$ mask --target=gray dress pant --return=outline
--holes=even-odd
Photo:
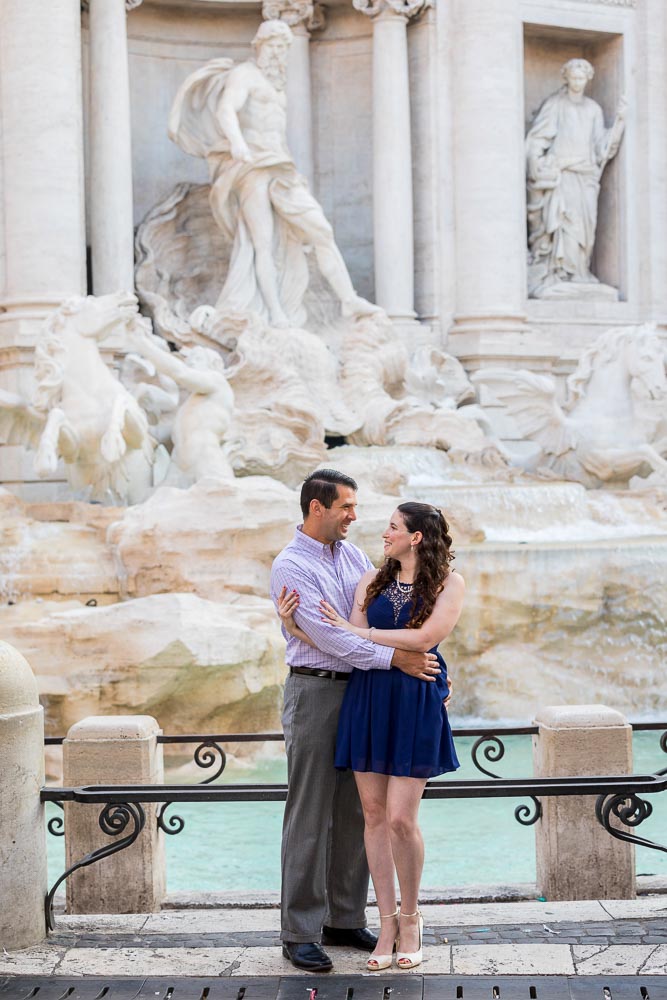
[[[282,847],[281,933],[282,941],[301,942],[321,941],[322,924],[340,928],[360,928],[366,926],[365,910],[369,876],[363,840],[364,820],[353,774],[349,771],[336,771],[333,764],[338,715],[347,684],[343,681],[289,673],[286,681],[282,722],[285,736],[288,768],[288,791],[283,824]]]

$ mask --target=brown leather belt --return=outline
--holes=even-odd
[[[293,674],[311,676],[328,679],[345,681],[349,680],[350,674],[339,671],[319,669],[306,667],[294,666],[290,666],[290,673]]]

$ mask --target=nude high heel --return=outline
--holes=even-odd
[[[399,910],[398,907],[392,914],[384,915],[380,915],[380,921],[392,919],[396,921],[396,927],[397,933],[395,939],[392,953],[388,955],[378,955],[371,957],[367,960],[366,965],[368,971],[380,971],[390,967],[392,963],[393,951],[396,951],[398,944],[398,926]]]
[[[407,914],[400,911],[399,918],[399,926],[400,924],[400,916],[409,917],[418,916],[419,938],[419,947],[417,951],[413,953],[397,952],[397,964],[400,969],[409,970],[421,964],[423,956],[422,946],[423,938],[423,918],[419,910],[413,913]]]

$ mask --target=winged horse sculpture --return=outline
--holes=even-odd
[[[645,477],[655,472],[667,482],[667,380],[665,370],[665,344],[651,324],[612,329],[599,336],[583,354],[575,371],[567,378],[567,397],[562,407],[557,400],[556,383],[553,378],[524,370],[488,369],[475,373],[471,381],[491,386],[524,437],[541,444],[543,463],[560,477],[580,482],[591,489],[602,486],[626,487],[633,476]]]
[[[136,297],[124,292],[96,297],[75,297],[66,301],[47,318],[35,350],[34,372],[35,390],[31,399],[0,389],[0,443],[23,445],[36,451],[34,465],[38,476],[44,478],[55,473],[60,458],[64,459],[68,482],[75,492],[83,491],[93,499],[131,500],[133,478],[149,476],[155,442],[149,434],[147,418],[140,406],[107,365],[100,352],[100,344],[113,333],[122,333],[128,324],[147,322],[139,317]]]

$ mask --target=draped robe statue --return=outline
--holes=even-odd
[[[302,300],[308,284],[308,265],[305,255],[312,247],[320,270],[339,299],[344,316],[360,316],[380,311],[356,294],[328,220],[295,165],[287,148],[285,87],[287,55],[293,36],[288,25],[276,19],[263,22],[253,41],[256,58],[240,63],[222,58],[211,61],[186,79],[175,99],[169,122],[169,136],[188,154],[207,158],[211,179],[210,206],[216,222],[233,243],[230,267],[215,309],[224,313],[255,312],[275,327],[301,327],[307,318]]]
[[[584,88],[595,72],[590,63],[582,59],[572,59],[562,67],[565,86],[545,99],[526,137],[529,259],[529,293],[531,297],[579,297],[590,292],[617,297],[609,286],[601,286],[589,269],[596,237],[598,197],[601,176],[607,164],[617,153],[624,130],[625,99],[620,102],[616,118],[611,128],[605,128],[602,110],[598,103],[584,95]]]

